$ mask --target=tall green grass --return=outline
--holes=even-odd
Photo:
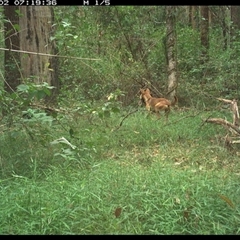
[[[184,111],[173,110],[170,115],[168,124],[164,122],[164,118],[158,120],[152,115],[148,116],[143,109],[123,119],[127,113],[113,114],[110,118],[102,119],[95,117],[90,122],[88,118],[67,119],[64,129],[57,123],[48,129],[46,136],[39,137],[32,140],[23,129],[17,136],[10,132],[2,134],[0,143],[1,151],[0,155],[1,167],[0,192],[1,196],[0,233],[5,234],[239,234],[240,209],[239,170],[238,152],[227,150],[220,138],[227,132],[220,126],[203,123],[203,119],[209,117],[210,112]],[[52,145],[48,143],[60,137],[66,137],[77,149],[73,149],[62,143]],[[225,113],[210,113],[219,117]],[[73,133],[75,137],[70,137],[68,129]],[[116,209],[122,210],[117,214]]]

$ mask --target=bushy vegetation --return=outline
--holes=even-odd
[[[228,131],[221,126],[208,124],[204,120],[210,117],[219,117],[231,120],[232,116],[228,109],[221,106],[215,97],[237,98],[239,89],[237,82],[239,59],[236,54],[239,50],[239,45],[236,40],[231,48],[224,50],[220,47],[223,43],[219,28],[210,29],[210,50],[209,66],[204,66],[199,63],[201,46],[198,31],[191,28],[183,20],[177,24],[177,48],[179,79],[178,94],[179,100],[178,107],[173,108],[167,124],[163,116],[159,121],[154,115],[148,115],[145,108],[138,105],[139,97],[137,93],[142,82],[148,80],[163,96],[166,91],[167,76],[164,40],[166,30],[163,8],[155,6],[142,7],[130,6],[105,8],[68,6],[55,8],[56,35],[52,38],[57,41],[59,55],[72,57],[59,59],[60,63],[59,73],[61,85],[57,106],[51,108],[44,105],[43,99],[50,94],[51,87],[45,84],[26,83],[19,85],[16,93],[8,94],[0,90],[1,111],[0,132],[0,192],[1,196],[0,234],[239,234],[240,209],[239,190],[239,156],[238,145],[229,147],[225,143],[224,137]],[[204,68],[206,72],[203,80],[201,73]],[[80,60],[73,57],[84,58]]]

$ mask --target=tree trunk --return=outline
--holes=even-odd
[[[231,6],[230,11],[231,11],[230,15],[231,13],[231,18],[232,24],[230,33],[231,37],[231,43],[235,40],[237,31],[240,29],[240,6]]]
[[[16,11],[20,8],[19,7],[13,6],[4,6],[4,13],[6,21],[4,21],[4,29],[5,47],[10,50],[19,50],[19,32],[18,34],[19,26],[19,17]],[[20,70],[20,56],[18,52],[5,51],[4,59],[5,73],[5,78],[4,87],[7,92],[13,92],[17,89],[16,88],[20,83],[20,77],[21,79]]]
[[[202,50],[201,63],[204,64],[207,62],[208,62],[209,56],[208,57],[209,43],[209,11],[208,6],[202,6],[200,7],[201,17],[201,40]]]
[[[240,29],[240,6],[231,6],[231,21],[232,21],[234,26],[238,29]]]
[[[53,10],[51,7],[43,6],[27,6],[29,7],[22,6],[20,9],[21,16],[19,21],[20,27],[20,49],[24,51],[34,52],[39,53],[56,54],[56,48],[54,42],[50,42],[50,38],[53,34],[53,29],[52,27],[54,18],[53,14]],[[46,56],[27,54],[21,54],[21,64],[22,74],[23,78],[32,78],[34,82],[38,84],[41,83],[46,82],[50,85],[55,87],[51,99],[53,99],[59,88],[59,82],[57,76],[57,59],[52,57]]]
[[[197,6],[193,5],[191,6],[189,6],[189,23],[192,28],[195,29],[197,28],[196,20],[197,10]]]
[[[226,14],[227,10],[227,7],[225,6],[220,6],[219,9],[220,18],[222,29],[223,38],[224,42],[223,47],[224,50],[227,50],[228,44],[228,33],[227,35],[228,29],[227,29],[228,27],[226,22],[227,12]]]
[[[176,7],[174,6],[167,6],[166,9],[166,17],[167,37],[166,41],[167,45],[167,54],[168,74],[168,91],[169,99],[173,101],[175,94],[176,96],[177,78],[177,68],[176,49],[176,38],[175,21]]]

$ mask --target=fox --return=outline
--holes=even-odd
[[[166,122],[167,120],[168,122],[168,118],[171,108],[171,106],[174,106],[177,102],[177,98],[178,97],[174,96],[174,101],[172,102],[165,98],[158,98],[152,97],[150,92],[149,88],[145,88],[147,89],[140,89],[140,99],[145,102],[146,109],[149,111],[151,111],[155,112],[159,120],[160,116],[160,111],[165,111]]]

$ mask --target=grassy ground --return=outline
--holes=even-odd
[[[235,149],[230,150],[225,147],[221,138],[226,135],[226,131],[223,127],[212,124],[203,124],[202,120],[210,116],[215,117],[227,116],[228,112],[199,112],[195,110],[187,111],[173,110],[170,115],[168,124],[161,120],[157,122],[154,116],[147,116],[143,109],[123,119],[124,115],[114,114],[107,119],[76,117],[72,120],[63,118],[50,127],[46,125],[24,129],[20,129],[2,134],[0,138],[0,159],[1,167],[0,190],[1,198],[0,234],[240,234],[240,196],[239,179],[240,173],[239,152]],[[48,143],[63,136],[70,141],[76,148],[72,148],[65,143],[53,144]]]

